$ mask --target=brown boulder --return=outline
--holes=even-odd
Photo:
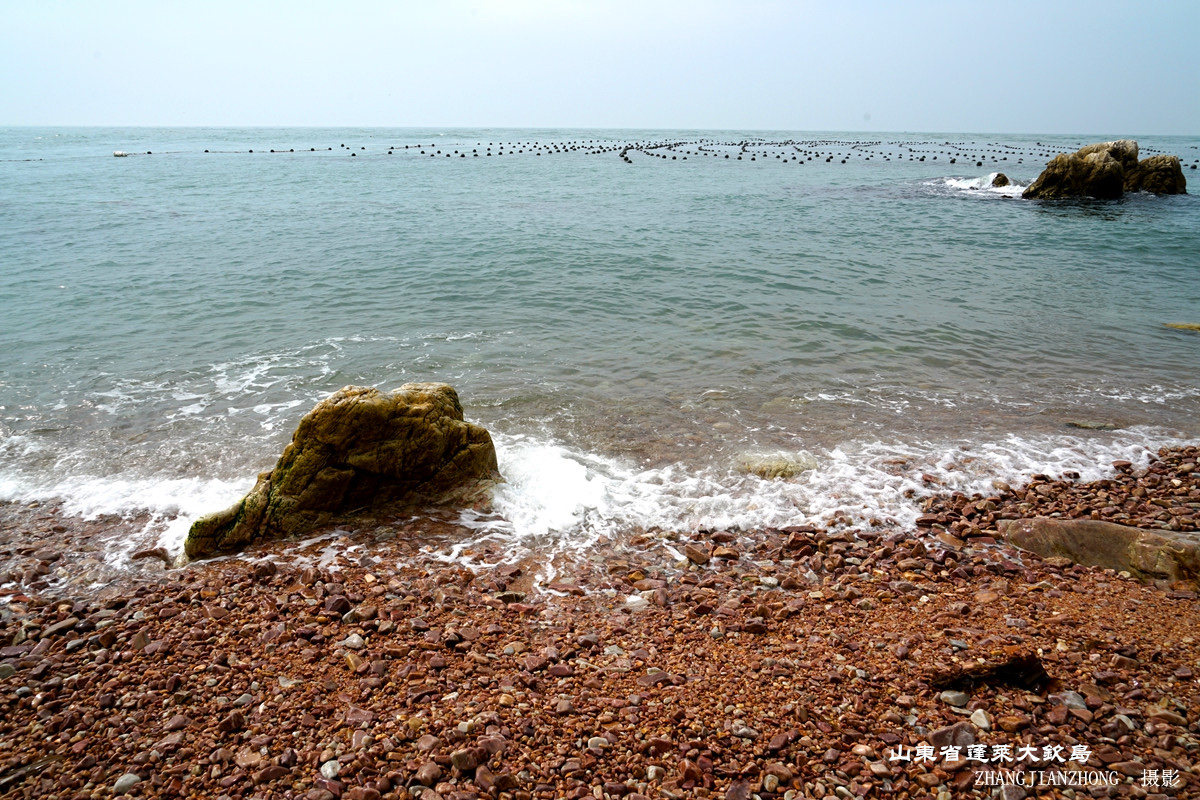
[[[1036,553],[1044,558],[1059,556],[1080,564],[1128,572],[1141,581],[1196,582],[1200,577],[1200,533],[1142,529],[1096,520],[1074,520],[1040,517],[1032,519],[1003,520],[998,523],[999,531],[1005,540],[1022,549]]]
[[[1119,198],[1123,193],[1124,172],[1120,161],[1104,151],[1094,151],[1084,155],[1076,154],[1060,154],[1054,157],[1039,176],[1021,195],[1028,199],[1054,199],[1086,196],[1102,199]]]
[[[1120,163],[1123,169],[1128,170],[1134,168],[1138,164],[1139,150],[1138,142],[1132,140],[1118,140],[1114,141],[1091,144],[1079,149],[1075,155],[1084,158],[1093,154],[1103,154],[1114,159]]]
[[[1128,192],[1143,191],[1158,194],[1186,194],[1186,180],[1178,157],[1170,155],[1158,155],[1144,159],[1134,167],[1125,171],[1124,190]]]
[[[1003,173],[996,173],[991,183],[992,188],[998,188],[1005,187],[1010,185],[1010,179]]]
[[[1028,199],[1056,199],[1076,197],[1090,197],[1100,199],[1117,199],[1126,191],[1144,191],[1173,194],[1186,192],[1186,184],[1177,156],[1156,156],[1138,161],[1138,144],[1131,140],[1118,140],[1088,145],[1071,154],[1062,153],[1054,157],[1039,176],[1021,195]]]
[[[273,470],[260,475],[257,484],[245,498],[231,508],[195,521],[184,544],[187,557],[195,558],[235,550],[257,540],[297,535],[342,516],[367,509],[469,502],[500,479],[492,438],[483,427],[465,422],[456,391],[446,384],[416,383],[385,393],[373,388],[347,386],[324,400],[304,417]]]

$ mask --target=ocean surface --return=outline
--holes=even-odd
[[[1200,197],[1135,195],[1113,202],[1039,203],[1018,198],[1050,156],[1108,136],[620,130],[376,129],[64,129],[0,128],[0,501],[53,501],[80,518],[117,513],[139,521],[111,541],[114,564],[148,541],[178,552],[190,520],[234,502],[273,464],[304,412],[347,383],[391,388],[410,381],[445,381],[457,387],[468,417],[493,431],[505,477],[492,515],[463,514],[464,533],[521,548],[581,549],[622,531],[824,523],[836,514],[857,524],[910,524],[919,511],[910,496],[945,489],[977,490],[1039,471],[1102,476],[1114,458],[1144,461],[1149,450],[1200,436],[1200,335],[1164,323],[1200,323]],[[1196,193],[1200,137],[1140,137],[1142,153],[1178,153]],[[761,479],[746,467],[765,455],[809,468],[788,479]],[[997,171],[1014,185],[991,189]]]

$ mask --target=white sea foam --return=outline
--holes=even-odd
[[[964,177],[949,177],[927,182],[926,185],[949,188],[953,190],[965,192],[982,192],[988,195],[1001,195],[1011,197],[1019,197],[1027,186],[1014,182],[1002,187],[996,187],[991,184],[998,173],[994,172],[987,175],[972,178]]]
[[[546,566],[542,579],[551,577],[550,562],[558,555],[583,555],[598,542],[626,533],[648,530],[748,529],[803,524],[827,525],[839,517],[847,524],[912,526],[920,511],[914,499],[934,491],[991,492],[997,480],[1019,485],[1031,473],[1079,472],[1083,481],[1111,474],[1110,462],[1120,458],[1144,465],[1152,449],[1183,443],[1157,429],[1135,428],[1102,434],[1009,436],[992,441],[848,441],[831,449],[813,449],[815,467],[787,479],[763,479],[739,469],[736,455],[717,465],[675,463],[649,469],[627,460],[584,451],[543,435],[495,435],[499,462],[507,481],[495,491],[492,514],[464,511],[459,521],[469,533],[463,540],[432,556],[474,567],[482,563],[465,555],[483,545],[498,545],[505,559],[538,554]],[[147,520],[143,529],[108,543],[110,563],[122,564],[132,550],[155,545],[180,553],[189,526],[198,517],[229,506],[253,486],[253,475],[237,479],[77,475],[50,481],[0,472],[0,500],[58,500],[65,513],[87,519],[111,514]]]
[[[129,518],[143,516],[147,517],[145,528],[128,538],[111,542],[107,560],[111,563],[119,562],[135,549],[148,546],[162,546],[174,555],[181,552],[188,529],[196,518],[227,507],[246,493],[253,486],[254,478],[231,480],[196,478],[71,476],[55,481],[42,481],[22,475],[0,475],[0,500],[39,501],[58,501],[65,514],[89,520],[110,515]]]
[[[911,527],[920,513],[914,498],[936,491],[993,492],[997,481],[1019,484],[1033,473],[1079,472],[1082,480],[1095,480],[1112,473],[1111,461],[1122,459],[1145,465],[1152,448],[1183,443],[1153,429],[1131,429],[1103,436],[1009,436],[996,441],[899,442],[851,442],[815,455],[816,467],[789,479],[764,479],[729,468],[692,468],[678,463],[654,470],[576,450],[558,442],[522,437],[496,437],[500,468],[509,481],[496,491],[493,517],[464,512],[462,524],[479,532],[474,543],[497,542],[514,559],[532,551],[550,555],[586,551],[597,542],[623,532],[650,529],[689,531],[700,529],[744,529],[795,524],[826,524],[839,517],[854,525],[884,524]],[[464,543],[445,555],[456,559],[469,543]]]

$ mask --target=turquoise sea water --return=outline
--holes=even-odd
[[[931,471],[962,488],[1029,471],[1082,468],[1200,433],[1200,334],[1166,328],[1164,322],[1200,322],[1200,199],[1136,195],[1117,202],[1035,203],[1017,197],[1052,154],[1108,137],[693,131],[330,129],[0,129],[0,500],[59,499],[77,514],[149,511],[162,521],[153,534],[175,547],[189,518],[232,502],[278,455],[302,413],[342,385],[441,380],[456,386],[469,416],[494,431],[508,480],[493,518],[466,521],[492,533],[577,543],[627,527],[776,524],[834,513],[904,520],[911,506],[902,496]],[[792,481],[761,481],[740,468],[748,454],[779,452],[814,461],[817,468]],[[1143,151],[1178,153],[1195,192],[1200,138],[1140,138]],[[998,170],[1018,184],[1006,191],[988,188]]]

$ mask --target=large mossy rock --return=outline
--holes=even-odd
[[[1065,557],[1075,563],[1128,572],[1140,581],[1173,583],[1179,581],[1197,582],[1200,577],[1200,533],[1142,529],[1103,521],[1038,517],[1039,518],[1000,521],[998,528],[1004,539],[1015,546],[1045,557]]]
[[[490,435],[483,427],[465,422],[456,390],[442,383],[414,383],[386,393],[373,388],[347,386],[324,400],[304,417],[274,469],[260,475],[257,484],[243,500],[227,510],[197,520],[190,529],[184,548],[189,559],[237,550],[257,540],[299,535],[317,526],[360,511],[395,506],[442,505],[470,502],[500,479],[496,455]]]
[[[1082,197],[1101,199],[1117,199],[1127,191],[1144,191],[1162,194],[1186,194],[1186,183],[1179,160],[1174,156],[1154,156],[1138,162],[1138,143],[1129,139],[1086,145],[1073,154],[1060,154],[1054,157],[1035,181],[1026,188],[1022,195],[1026,199],[1056,199]]]

